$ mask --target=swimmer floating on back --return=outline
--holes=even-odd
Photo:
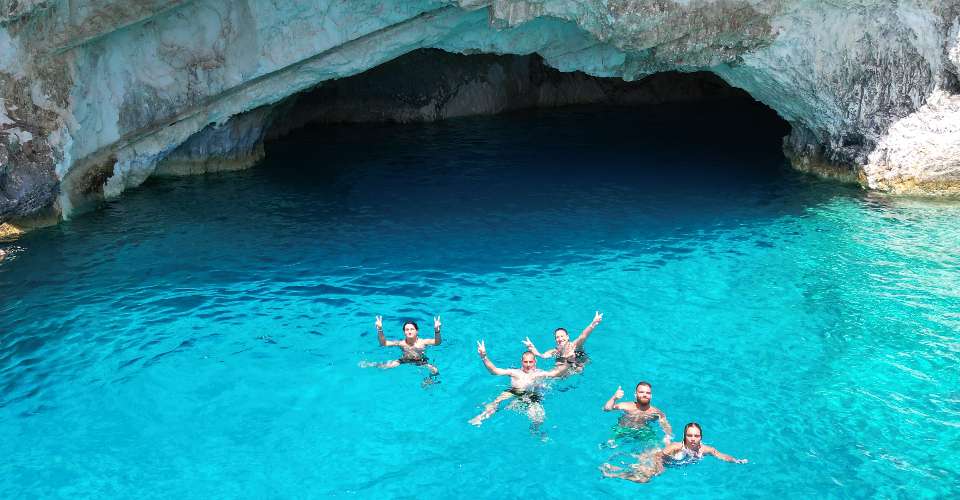
[[[635,388],[635,402],[616,402],[624,397],[624,392],[619,385],[615,393],[604,405],[603,410],[608,412],[617,409],[623,412],[615,429],[616,437],[630,437],[645,438],[653,433],[649,426],[653,420],[657,420],[665,435],[663,441],[666,446],[670,443],[672,436],[672,429],[663,411],[651,405],[652,395],[652,387],[650,383],[641,380]],[[615,447],[616,443],[611,441],[611,446]]]
[[[665,448],[641,455],[637,455],[639,462],[631,465],[626,469],[608,464],[603,464],[600,469],[605,477],[620,478],[636,482],[644,483],[663,472],[665,466],[676,466],[696,463],[706,455],[710,455],[727,462],[742,464],[747,463],[747,459],[739,459],[721,452],[715,448],[702,443],[702,430],[698,423],[692,422],[685,425],[683,441],[669,444]]]
[[[597,311],[593,320],[574,341],[569,341],[569,334],[565,328],[556,328],[555,333],[556,348],[540,353],[528,336],[523,342],[531,353],[538,357],[547,358],[554,358],[556,366],[564,368],[564,373],[571,372],[581,373],[587,359],[582,347],[586,340],[603,319],[603,315]]]
[[[433,376],[438,373],[438,369],[430,363],[424,353],[427,346],[441,344],[441,323],[439,315],[434,318],[434,327],[435,335],[433,339],[422,339],[418,337],[418,325],[412,321],[405,322],[403,326],[404,340],[386,340],[382,327],[382,316],[376,316],[375,325],[377,329],[380,346],[398,346],[403,350],[399,359],[381,363],[375,363],[364,361],[360,362],[360,368],[375,367],[383,369],[391,369],[404,364],[413,364],[419,366],[425,366]]]
[[[541,402],[542,398],[542,383],[545,378],[555,378],[561,376],[566,369],[566,366],[556,366],[553,370],[547,371],[541,370],[536,367],[536,357],[530,352],[523,352],[522,357],[522,367],[518,369],[502,369],[495,366],[487,357],[485,343],[481,339],[478,343],[478,353],[486,368],[491,374],[501,376],[509,376],[511,380],[511,388],[503,392],[491,402],[486,405],[484,411],[469,421],[469,423],[478,426],[486,419],[496,412],[500,403],[511,398],[515,398],[511,405],[525,405],[528,416],[535,427],[543,422],[545,415]]]

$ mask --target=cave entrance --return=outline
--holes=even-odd
[[[466,116],[489,115],[519,110],[580,105],[646,107],[665,104],[692,105],[708,103],[724,104],[731,110],[741,109],[744,116],[769,122],[782,137],[789,132],[789,125],[768,108],[752,99],[745,91],[730,86],[711,72],[686,73],[670,72],[656,74],[639,81],[627,82],[621,79],[595,77],[579,72],[561,72],[546,65],[541,57],[535,54],[526,56],[481,54],[473,55],[454,54],[435,49],[419,49],[356,76],[326,82],[311,90],[292,96],[275,107],[266,137],[268,141],[309,125],[356,123],[425,123]]]
[[[711,73],[660,73],[636,82],[590,76],[580,72],[563,73],[547,66],[538,55],[464,55],[423,48],[352,77],[327,82],[268,107],[259,108],[235,117],[212,135],[197,134],[158,166],[157,175],[190,173],[241,168],[251,159],[264,157],[261,166],[276,170],[293,169],[295,176],[359,164],[399,165],[414,169],[433,164],[457,162],[468,165],[481,160],[526,169],[522,163],[551,166],[544,175],[556,176],[558,171],[639,170],[660,178],[692,176],[763,176],[786,170],[781,141],[789,132],[789,125],[770,109]],[[431,152],[458,152],[431,157]],[[227,152],[218,160],[217,147]]]
[[[786,171],[781,139],[789,133],[789,125],[770,109],[739,89],[733,88],[712,73],[661,73],[636,82],[590,76],[579,72],[563,73],[547,66],[539,56],[458,55],[436,50],[418,50],[356,76],[328,82],[312,90],[293,96],[272,108],[270,126],[265,130],[266,162],[273,170],[293,166],[302,173],[301,159],[307,158],[311,168],[332,168],[359,163],[404,165],[415,169],[431,163],[458,162],[469,164],[485,158],[487,162],[514,164],[526,156],[531,164],[549,164],[555,170],[652,169],[659,179],[689,176],[770,176]],[[429,152],[458,150],[458,154],[431,156]]]

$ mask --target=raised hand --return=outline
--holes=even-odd
[[[374,318],[376,318],[375,325],[378,330],[382,330],[382,316],[379,316],[379,315]]]
[[[618,386],[618,387],[613,397],[616,401],[624,397],[624,391],[622,390],[622,386]]]
[[[434,328],[435,330],[439,330],[440,329],[442,324],[441,323],[440,317],[439,315],[435,317],[434,318]]]
[[[521,342],[527,347],[528,351],[533,352],[536,350],[532,342],[529,338],[530,337],[527,337]]]
[[[594,318],[592,322],[592,325],[596,326],[597,325],[601,322],[603,318],[603,314],[596,310]]]
[[[485,358],[487,354],[486,355],[485,341],[481,340],[477,342],[477,351],[481,358]]]

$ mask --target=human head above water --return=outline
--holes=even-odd
[[[635,390],[635,396],[636,400],[642,404],[649,404],[651,400],[652,396],[652,387],[650,383],[645,381],[641,381],[636,385]]]
[[[569,335],[566,329],[561,327],[555,330],[555,335],[556,345],[559,347],[563,346],[569,339]]]
[[[700,424],[692,422],[685,425],[683,435],[683,442],[685,446],[692,449],[696,449],[700,447],[702,440],[702,430]]]
[[[418,325],[413,321],[408,321],[403,324],[403,330],[405,338],[416,338],[419,330]]]
[[[536,356],[532,353],[528,351],[524,351],[522,355],[522,370],[526,372],[536,368]]]

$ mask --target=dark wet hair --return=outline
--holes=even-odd
[[[683,435],[683,439],[684,445],[686,442],[686,436],[687,430],[691,427],[696,427],[700,432],[701,436],[701,440],[702,440],[703,434],[701,426],[698,423],[694,422],[690,422],[684,426]]]
[[[533,358],[536,359],[536,357],[532,352],[528,351],[524,351],[521,357],[523,358],[529,355]]]
[[[642,385],[644,385],[651,389],[652,392],[652,385],[648,382],[644,381],[640,381],[635,387],[635,390]]]
[[[569,337],[569,333],[565,328],[561,327],[557,327],[559,328],[556,328],[554,333],[556,334],[557,332],[562,331],[568,335]]]
[[[419,328],[416,322],[412,321],[406,321],[403,325],[404,330],[407,324],[408,325],[409,324],[414,326],[415,330],[419,331]]]

